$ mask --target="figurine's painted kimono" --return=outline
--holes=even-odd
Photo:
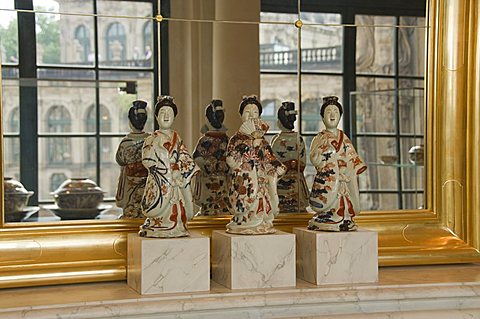
[[[142,163],[142,149],[145,138],[150,134],[142,132],[137,133],[130,133],[121,140],[116,153],[116,161],[120,166],[120,173],[116,195],[116,202],[117,206],[123,208],[123,214],[120,218],[143,218],[141,203],[147,178],[148,172]]]
[[[200,168],[200,173],[196,176],[195,191],[194,199],[196,204],[201,207],[200,215],[214,216],[229,213],[228,194],[228,187],[227,178],[229,169],[226,163],[226,153],[228,141],[228,137],[225,132],[219,131],[207,131],[199,140],[193,155],[194,160]]]
[[[147,217],[139,232],[140,236],[153,237],[176,237],[189,236],[187,228],[187,221],[193,217],[193,203],[190,185],[191,178],[199,170],[193,159],[189,154],[178,133],[172,130],[170,135],[158,129],[145,139],[142,156],[144,165],[149,172],[142,202],[143,214]]]
[[[309,193],[303,172],[306,165],[306,157],[305,144],[303,139],[297,132],[291,131],[282,131],[273,137],[272,142],[272,149],[277,157],[287,169],[286,173],[279,180],[277,186],[279,201],[279,206],[280,212],[305,212],[308,202],[308,193]]]
[[[236,163],[233,168],[231,165],[231,179],[229,193],[229,198],[234,214],[233,218],[227,226],[227,232],[241,234],[262,234],[275,232],[273,225],[274,218],[278,213],[278,197],[276,187],[276,183],[280,166],[284,172],[284,167],[273,153],[270,144],[263,138],[255,139],[250,135],[238,132],[230,139],[227,150],[227,161]]]
[[[317,171],[309,200],[311,207],[316,213],[309,223],[308,228],[314,230],[341,231],[355,230],[356,226],[352,218],[359,212],[359,205],[357,175],[365,171],[367,167],[363,162],[355,150],[352,143],[342,130],[337,130],[337,135],[327,130],[323,130],[312,140],[310,158]]]

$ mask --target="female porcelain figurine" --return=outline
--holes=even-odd
[[[228,138],[223,127],[224,113],[223,105],[221,100],[214,100],[205,108],[205,114],[207,121],[205,129],[205,133],[199,140],[193,154],[194,159],[201,171],[196,177],[194,202],[201,207],[200,215],[214,216],[229,213],[227,180],[228,168],[226,161],[226,151],[228,142]]]
[[[293,131],[297,113],[292,102],[283,102],[277,113],[278,118],[278,122],[281,132],[274,136],[272,140],[272,149],[277,157],[287,169],[286,174],[279,179],[277,186],[280,212],[304,212],[308,203],[308,190],[303,173],[306,165],[306,157],[305,144],[303,139],[298,133]]]
[[[227,149],[227,163],[231,170],[231,177],[229,193],[229,199],[234,215],[227,227],[227,232],[238,234],[259,234],[274,233],[273,220],[278,213],[278,198],[276,186],[278,177],[284,174],[286,169],[275,156],[267,140],[263,137],[269,126],[259,118],[263,107],[254,95],[243,99],[240,105],[240,112],[243,122],[239,130],[229,141]]]
[[[116,195],[116,203],[118,207],[123,208],[123,214],[120,218],[142,218],[141,200],[143,195],[148,172],[142,163],[142,148],[144,144],[144,139],[149,135],[143,131],[147,119],[146,102],[141,100],[136,100],[128,112],[129,126],[132,132],[123,138],[118,147],[116,154],[116,162],[121,166]]]
[[[164,96],[159,98],[155,108],[155,116],[158,123],[159,129],[146,138],[143,148],[142,157],[143,164],[148,170],[148,177],[142,201],[143,214],[147,217],[139,232],[140,236],[149,237],[178,237],[189,236],[187,228],[187,221],[193,217],[193,202],[190,184],[191,178],[199,170],[178,133],[171,129],[174,119],[177,114],[177,108],[171,96]]]
[[[317,134],[312,141],[310,152],[310,158],[317,171],[309,200],[312,209],[316,212],[314,216],[309,222],[308,228],[312,230],[339,231],[351,231],[356,230],[356,225],[353,219],[359,211],[359,196],[357,176],[366,170],[366,166],[360,158],[348,137],[337,127],[343,111],[342,107],[335,96],[324,97],[320,112],[326,129]]]

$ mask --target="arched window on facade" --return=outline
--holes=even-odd
[[[320,112],[320,108],[322,104],[322,100],[319,98],[310,98],[312,99],[307,99],[303,101],[301,106],[302,112],[302,128],[303,132],[311,132],[315,133],[319,132],[321,119]]]
[[[262,113],[261,117],[269,126],[269,131],[274,131],[279,130],[278,126],[277,125],[277,111],[281,104],[279,100],[271,99],[266,99],[261,101],[262,107]]]
[[[77,40],[80,47],[79,58],[81,62],[85,62],[89,61],[89,57],[91,49],[90,48],[90,37],[88,29],[83,25],[79,25],[75,30],[75,39]]]
[[[114,22],[109,25],[107,29],[106,38],[106,49],[107,53],[106,56],[108,61],[117,61],[126,59],[126,35],[124,26],[118,22]]]
[[[52,192],[56,190],[60,185],[61,183],[67,179],[67,176],[63,173],[52,173],[49,180],[49,188],[50,192]]]
[[[71,132],[71,117],[69,112],[63,105],[54,105],[47,111],[47,131],[50,133],[62,133]],[[47,138],[47,151],[48,163],[60,163],[71,162],[71,138],[66,137]]]
[[[100,107],[100,131],[105,132],[111,132],[111,118],[109,110],[105,106],[101,104]],[[86,155],[86,163],[96,163],[96,155],[97,143],[96,139],[92,138],[88,138],[87,142]],[[96,132],[96,109],[94,105],[91,105],[88,110],[86,116],[86,132]],[[112,149],[111,144],[111,139],[107,138],[100,139],[101,160],[102,162],[111,160],[111,153]]]
[[[143,66],[151,66],[152,50],[153,45],[152,24],[153,22],[150,20],[144,24],[143,31],[143,60],[145,61],[145,65]]]
[[[13,164],[14,163],[18,163],[20,159],[20,143],[19,138],[15,137],[16,138],[8,138],[9,143],[7,144],[9,148],[6,153]],[[14,107],[11,112],[9,118],[7,130],[12,133],[19,133],[19,107]]]

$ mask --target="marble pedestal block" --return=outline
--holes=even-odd
[[[210,265],[209,261],[210,253],[209,238],[196,234],[192,233],[190,237],[172,238],[146,238],[138,236],[138,234],[130,233],[128,236],[128,260],[127,283],[129,286],[141,294],[150,294],[184,292],[208,291],[210,288]]]
[[[378,246],[377,233],[373,231],[360,230],[349,232],[332,232],[312,231],[305,228],[294,228],[292,232],[296,235],[297,267],[297,277],[317,285],[328,284],[342,284],[374,282],[378,281]]]
[[[256,235],[243,235],[229,234],[224,231],[213,231],[212,236],[212,279],[218,283],[231,289],[267,288],[276,287],[292,287],[296,285],[295,261],[295,235],[278,231],[274,234]]]

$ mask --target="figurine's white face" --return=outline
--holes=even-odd
[[[335,105],[328,105],[325,109],[324,111],[323,122],[328,130],[332,129],[336,129],[340,120],[340,112],[337,106]]]
[[[170,107],[161,107],[159,111],[157,117],[157,121],[159,125],[160,129],[168,129],[172,126],[174,118],[174,112],[172,108]]]
[[[257,105],[253,104],[249,104],[244,108],[243,113],[241,116],[244,123],[245,122],[251,119],[254,119],[259,118],[259,111]]]

